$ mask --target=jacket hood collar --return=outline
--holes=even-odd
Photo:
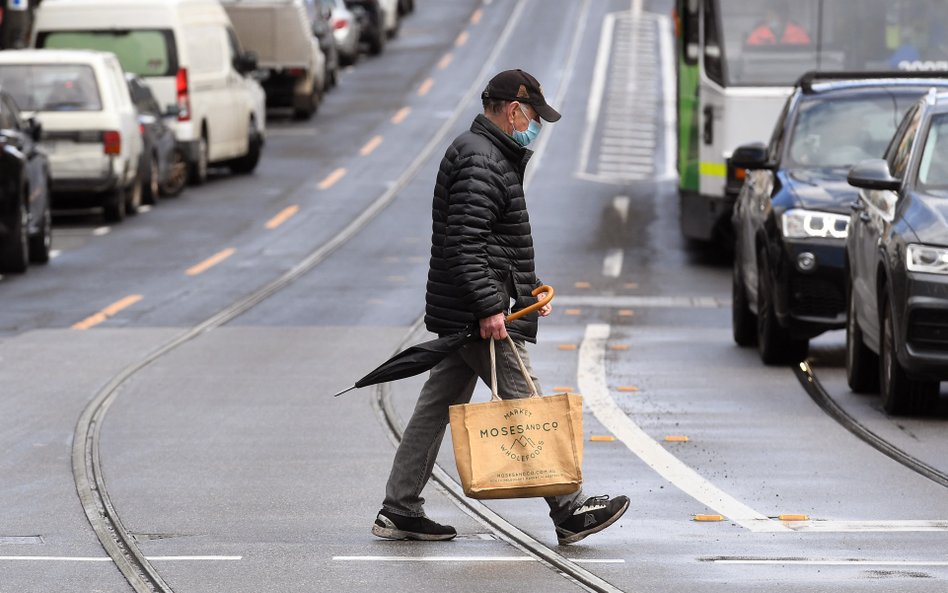
[[[508,135],[483,114],[478,114],[471,126],[471,131],[487,138],[511,161],[518,164],[523,163],[531,156],[533,151],[520,146],[513,138]]]

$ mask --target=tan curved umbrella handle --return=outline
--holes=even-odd
[[[505,318],[506,322],[510,322],[530,313],[540,309],[549,303],[554,298],[554,289],[550,286],[546,285],[542,285],[531,292],[532,296],[536,296],[543,292],[547,293],[545,297],[533,304],[510,315]]]

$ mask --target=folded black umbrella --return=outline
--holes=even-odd
[[[396,354],[359,380],[354,385],[335,394],[336,397],[354,389],[414,376],[432,368],[449,355],[464,345],[480,339],[479,328],[474,325],[464,331],[434,339],[408,348]],[[536,303],[514,313],[506,318],[507,323],[541,308],[552,300],[554,293],[552,288],[544,285],[532,291],[534,296],[545,292],[546,296]]]

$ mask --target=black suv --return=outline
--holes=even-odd
[[[850,169],[848,181],[859,189],[846,246],[849,287],[849,321],[847,325],[847,376],[851,388],[857,392],[873,391],[880,386],[884,410],[891,413],[924,411],[937,401],[940,381],[948,380],[948,92],[933,90],[909,110],[882,158],[862,162]]]
[[[756,345],[765,364],[797,362],[806,357],[809,340],[825,331],[845,327],[846,315],[844,257],[851,205],[857,193],[845,180],[851,164],[882,155],[904,113],[934,85],[948,90],[948,78],[916,74],[874,73],[864,74],[819,72],[806,74],[797,82],[776,124],[769,145],[759,143],[738,147],[730,162],[749,171],[737,199],[732,220],[736,237],[733,277],[733,336],[739,346]]]

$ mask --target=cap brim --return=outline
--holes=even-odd
[[[547,104],[539,105],[532,105],[537,114],[545,121],[552,123],[557,121],[561,118],[561,114]]]

